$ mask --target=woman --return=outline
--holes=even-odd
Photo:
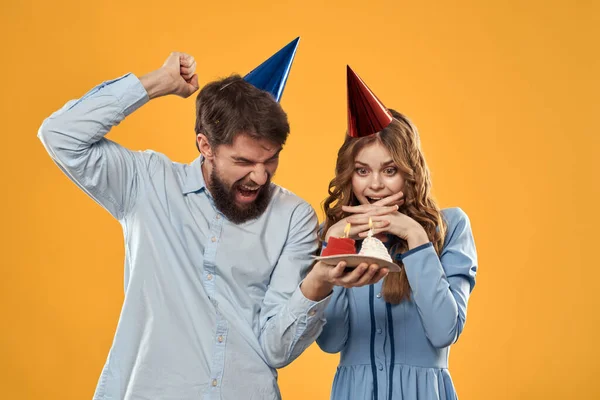
[[[458,399],[447,366],[450,345],[459,338],[465,323],[468,299],[475,283],[477,257],[468,217],[460,208],[440,210],[432,198],[429,172],[420,148],[419,137],[415,128],[404,116],[393,110],[387,111],[371,92],[371,101],[379,104],[391,122],[379,121],[384,128],[375,132],[360,132],[361,127],[378,125],[361,123],[360,119],[373,118],[373,113],[356,114],[361,107],[352,107],[352,92],[349,86],[351,131],[339,151],[335,178],[330,182],[329,196],[324,203],[326,218],[321,235],[324,246],[330,236],[341,237],[347,223],[351,223],[351,233],[360,248],[360,240],[367,236],[369,217],[374,223],[373,233],[383,241],[395,261],[401,268],[401,272],[390,272],[382,281],[363,287],[336,287],[326,311],[327,323],[316,343],[325,351],[331,353],[341,352],[340,362],[333,384],[331,399],[404,399],[417,400]],[[389,211],[389,204],[398,204],[397,210]],[[357,84],[367,86],[358,78]]]

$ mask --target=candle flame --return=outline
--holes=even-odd
[[[350,235],[349,234],[351,228],[351,224],[349,223],[347,223],[344,230],[344,238],[346,238]]]
[[[369,217],[369,221],[368,224],[370,229],[374,228],[373,227],[373,225],[371,217]]]

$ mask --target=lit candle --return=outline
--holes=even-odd
[[[369,217],[369,228],[368,237],[372,237],[373,235],[373,225],[371,217]]]
[[[344,236],[342,237],[347,238],[349,237],[349,233],[351,228],[351,224],[349,223],[347,223],[344,230]]]

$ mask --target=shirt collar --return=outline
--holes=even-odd
[[[204,157],[201,155],[193,161],[189,166],[187,173],[183,181],[182,192],[184,195],[187,194],[201,191],[206,189],[206,184],[203,176],[202,169],[202,165],[204,161]]]

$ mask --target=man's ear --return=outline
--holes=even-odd
[[[212,147],[209,142],[207,137],[204,134],[200,133],[198,135],[197,133],[196,141],[197,147],[200,152],[204,157],[206,159],[207,159],[211,160],[214,156],[214,152]]]

